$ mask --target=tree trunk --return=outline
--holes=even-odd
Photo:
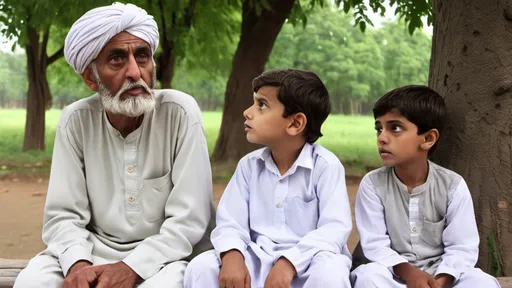
[[[0,94],[0,108],[5,108],[6,104],[8,101],[6,99],[6,94],[5,90],[1,90],[3,91]]]
[[[197,1],[195,0],[190,0],[181,13],[173,12],[170,19],[166,18],[165,12],[167,8],[163,6],[165,1],[161,0],[158,0],[158,10],[153,9],[153,0],[146,0],[148,8],[152,10],[154,15],[160,15],[159,27],[162,52],[158,58],[157,73],[157,80],[160,81],[162,90],[171,88],[174,75],[177,56],[176,55],[176,43],[184,40],[184,34],[190,30],[194,21]]]
[[[232,65],[232,70],[227,85],[221,127],[212,158],[216,161],[236,161],[259,146],[247,142],[243,127],[244,119],[242,112],[253,104],[252,90],[252,80],[263,72],[275,41],[285,21],[289,15],[295,0],[276,0],[268,1],[272,10],[263,10],[259,16],[247,1],[243,1],[242,14],[243,12],[241,35]]]
[[[27,27],[28,43],[25,47],[27,58],[28,89],[26,107],[26,120],[24,142],[22,151],[35,150],[45,151],[45,114],[46,108],[51,108],[51,94],[46,76],[46,68],[51,64],[63,56],[63,47],[50,57],[47,56],[47,45],[49,38],[49,29],[43,32],[42,36],[43,40],[39,43],[40,35],[36,28]]]
[[[512,4],[505,0],[474,0],[446,1],[436,0],[433,5],[435,18],[429,85],[446,98],[448,122],[435,157],[436,162],[462,175],[468,184],[472,195],[480,237],[479,267],[492,274],[512,276],[512,246],[508,244],[512,239],[512,211],[510,207],[512,199],[512,75],[512,58],[510,57],[512,32]]]
[[[24,142],[23,147],[23,151],[32,150],[45,150],[45,113],[47,102],[51,97],[48,83],[46,77],[46,65],[41,58],[39,38],[39,34],[34,28],[28,28],[28,43],[26,46],[28,83],[28,87],[26,111],[26,120]]]
[[[340,98],[340,105],[341,109],[340,113],[344,115],[350,115],[351,113],[351,107],[350,103],[351,100],[346,98],[342,98],[341,100]]]
[[[157,60],[158,62],[157,68],[158,70],[157,77],[161,84],[161,89],[170,89],[171,87],[175,69],[175,60],[174,45],[173,41],[169,41],[162,43],[162,52]]]

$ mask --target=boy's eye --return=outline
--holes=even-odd
[[[375,127],[375,128],[377,135],[380,135],[382,132],[382,128],[380,127]]]
[[[262,102],[258,102],[258,105],[259,109],[264,109],[268,108],[267,104]]]
[[[401,127],[397,125],[394,125],[391,127],[393,132],[399,132],[403,131]]]

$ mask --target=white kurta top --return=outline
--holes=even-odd
[[[176,90],[155,90],[156,105],[153,111],[146,114],[140,127],[124,138],[109,122],[98,95],[77,101],[63,110],[57,127],[50,179],[44,216],[43,239],[52,255],[58,258],[65,276],[72,264],[79,260],[92,261],[95,256],[112,261],[123,261],[144,279],[151,277],[168,263],[184,259],[192,254],[193,248],[208,243],[208,228],[213,212],[211,170],[200,110],[192,97]]]
[[[217,226],[212,233],[212,242],[217,254],[233,249],[244,251],[250,246],[255,250],[262,250],[275,261],[281,257],[286,257],[294,266],[299,277],[305,272],[314,256],[322,250],[338,254],[342,253],[350,257],[346,244],[352,227],[350,208],[346,187],[344,169],[337,157],[332,153],[319,145],[305,144],[298,158],[293,165],[284,175],[280,175],[268,148],[260,149],[245,156],[240,162],[220,201],[217,212]]]
[[[369,173],[362,179],[356,199],[355,211],[357,227],[360,235],[362,247],[365,255],[370,261],[379,263],[390,268],[400,263],[407,262],[422,270],[434,275],[445,273],[452,275],[457,281],[463,271],[476,265],[478,257],[479,234],[477,228],[471,195],[464,179],[454,172],[429,161],[429,170],[427,179],[425,183],[415,188],[409,193],[406,187],[396,175],[392,167],[384,167]]]

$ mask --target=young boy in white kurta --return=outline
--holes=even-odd
[[[318,76],[311,72],[291,69],[265,72],[253,81],[254,104],[243,113],[246,119],[245,126],[248,141],[267,146],[249,154],[242,158],[220,201],[217,212],[217,226],[212,233],[211,238],[215,251],[206,252],[194,259],[188,266],[185,275],[185,287],[346,287],[350,287],[349,274],[351,259],[346,243],[352,227],[350,210],[343,166],[335,155],[321,146],[313,143],[321,136],[320,128],[330,111],[330,102],[327,90]]]
[[[443,98],[430,88],[423,86],[405,86],[391,91],[378,100],[373,109],[377,134],[377,143],[384,167],[368,173],[362,180],[356,199],[356,221],[364,254],[371,262],[356,269],[351,276],[355,288],[380,287],[378,288],[425,287],[437,288],[446,287],[470,288],[477,287],[491,288],[500,287],[496,279],[474,267],[478,257],[479,236],[476,224],[471,195],[463,178],[454,172],[428,161],[428,157],[434,150],[443,127],[445,114],[445,104]]]

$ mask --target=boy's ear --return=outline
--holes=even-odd
[[[84,71],[81,76],[85,83],[92,91],[97,92],[98,90],[98,85],[91,69],[89,65]]]
[[[288,126],[286,130],[289,135],[293,136],[301,134],[305,129],[307,123],[307,119],[304,113],[300,112],[289,116],[290,121]]]
[[[424,133],[423,132],[423,137],[424,137],[422,142],[420,145],[421,149],[425,150],[426,151],[430,150],[439,139],[440,134],[438,130],[436,129],[432,129],[428,131]]]

